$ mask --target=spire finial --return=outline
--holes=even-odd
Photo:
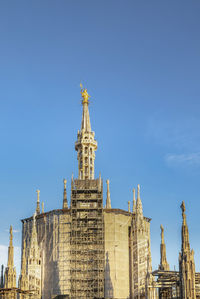
[[[137,212],[136,211],[136,205],[135,192],[135,188],[133,188],[133,213]]]
[[[109,185],[110,183],[109,179],[106,180],[107,188],[107,194],[106,205],[106,209],[111,209],[111,204],[110,193],[110,189]]]
[[[63,209],[67,209],[68,207],[67,198],[67,194],[66,187],[67,181],[65,178],[63,181],[64,185],[63,200]]]
[[[85,104],[85,103],[88,104],[89,102],[90,95],[88,94],[87,89],[83,88],[82,82],[81,84],[80,82],[81,91],[81,95],[83,99],[82,103]]]
[[[10,226],[10,245],[12,245],[13,239],[13,229],[11,224]]]
[[[186,209],[185,208],[185,204],[183,200],[182,203],[180,207],[181,207],[182,213],[183,222],[185,223],[186,219],[185,211]]]
[[[37,202],[36,213],[37,215],[40,214],[40,190],[36,190],[37,194]]]
[[[182,203],[180,207],[181,207],[182,213],[182,217],[183,221],[182,224],[182,252],[187,251],[187,250],[190,251],[189,234],[186,218],[185,210],[186,211],[184,200],[183,202],[182,200]]]
[[[162,224],[160,225],[161,233],[161,244],[164,244],[164,229]]]

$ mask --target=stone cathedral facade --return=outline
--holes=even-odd
[[[37,189],[37,203],[34,215],[22,220],[22,246],[21,271],[17,288],[16,279],[16,273],[13,260],[12,227],[10,231],[10,240],[8,252],[8,262],[4,276],[2,268],[0,298],[38,299],[69,298],[73,299],[114,298],[118,299],[173,298],[195,299],[200,277],[195,271],[194,258],[194,252],[190,251],[189,236],[186,220],[184,202],[182,206],[183,223],[182,228],[182,248],[179,259],[180,272],[170,271],[166,256],[166,249],[164,239],[164,230],[161,225],[161,261],[157,271],[152,272],[150,238],[150,218],[144,216],[140,194],[140,185],[137,186],[137,196],[135,196],[135,189],[133,189],[133,202],[132,207],[128,203],[128,210],[112,209],[111,202],[109,180],[106,181],[107,189],[106,204],[103,208],[103,181],[101,177],[95,178],[95,153],[98,145],[91,127],[89,112],[89,96],[86,89],[81,88],[82,100],[82,119],[80,131],[78,131],[75,147],[78,161],[78,178],[71,177],[71,193],[69,202],[66,189],[67,181],[64,180],[63,202],[62,207],[44,213],[44,206],[40,207],[40,193]]]

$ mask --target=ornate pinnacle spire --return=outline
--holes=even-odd
[[[66,188],[67,181],[65,178],[63,181],[64,185],[63,200],[63,209],[68,209],[67,197],[67,193]]]
[[[190,251],[189,235],[188,228],[186,220],[185,207],[185,205],[184,200],[181,205],[182,213],[182,249],[179,255],[179,262],[180,284],[180,298],[186,299],[187,298],[191,298],[196,299],[195,278],[195,268],[194,255],[194,251],[192,250]]]
[[[186,251],[190,251],[189,235],[187,223],[186,221],[185,206],[184,200],[181,205],[182,215],[183,222],[182,223],[182,253]]]
[[[139,216],[143,217],[143,211],[142,204],[140,196],[140,186],[138,183],[137,193],[137,197],[136,208],[136,212],[137,216]]]
[[[107,186],[107,194],[106,205],[106,209],[111,209],[111,202],[110,195],[110,191],[109,182],[110,184],[109,180],[106,180]]]
[[[14,266],[14,255],[13,240],[13,230],[11,225],[10,228],[10,238],[8,252],[8,266],[9,268],[13,268]]]
[[[36,190],[37,194],[37,202],[36,213],[37,215],[40,214],[40,190]]]
[[[135,188],[133,188],[133,213],[136,213],[136,205],[135,192]]]
[[[169,270],[169,264],[167,263],[166,252],[166,246],[164,240],[164,229],[162,225],[160,226],[161,230],[161,238],[160,253],[160,262],[159,269],[162,270]]]
[[[75,149],[78,153],[78,157],[77,157],[79,164],[79,179],[85,180],[86,179],[94,179],[94,168],[95,152],[97,149],[97,143],[95,139],[94,138],[94,132],[92,132],[91,127],[88,107],[89,101],[89,96],[86,88],[85,90],[81,84],[81,93],[83,100],[82,99],[83,111],[82,116],[81,131],[78,131],[77,140],[75,144]]]
[[[5,270],[5,279],[4,286],[5,288],[9,288],[16,287],[16,271],[14,267],[14,254],[13,239],[13,235],[12,226],[10,226],[10,238],[8,250],[8,262],[7,266]]]

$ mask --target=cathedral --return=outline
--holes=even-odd
[[[94,132],[91,127],[89,112],[89,95],[86,88],[81,87],[82,105],[82,119],[80,131],[78,131],[75,146],[78,162],[78,178],[71,177],[71,193],[69,202],[66,189],[67,182],[64,178],[63,205],[51,211],[45,212],[44,207],[40,205],[40,191],[37,189],[37,204],[33,215],[22,220],[22,238],[21,271],[17,284],[16,279],[16,271],[14,265],[14,253],[12,227],[10,227],[10,240],[8,250],[8,262],[6,268],[1,270],[1,279],[0,298],[26,299],[30,298],[41,299],[91,299],[95,298],[104,299],[112,298],[119,299],[139,299],[176,298],[193,299],[200,298],[200,273],[195,273],[194,252],[190,247],[184,201],[181,206],[182,212],[182,245],[179,257],[179,271],[170,271],[167,260],[164,236],[164,229],[161,224],[160,264],[157,270],[152,271],[150,238],[150,218],[143,215],[143,210],[139,184],[137,188],[137,194],[133,191],[133,201],[128,203],[128,210],[112,209],[111,202],[109,180],[106,180],[107,190],[105,208],[103,204],[103,180],[100,175],[95,179],[95,152],[97,148],[97,143]]]

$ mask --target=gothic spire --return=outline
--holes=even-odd
[[[13,230],[11,225],[10,227],[10,238],[8,250],[8,267],[13,268],[14,264],[14,254],[13,239]]]
[[[108,180],[106,180],[107,186],[107,192],[106,205],[106,209],[111,209],[111,205],[110,192],[110,186],[109,188],[110,181]]]
[[[9,288],[16,287],[16,271],[14,267],[14,255],[13,238],[13,233],[12,226],[10,226],[10,238],[8,250],[8,262],[7,266],[5,270],[5,277],[4,286],[5,288]]]
[[[36,213],[37,215],[40,214],[40,190],[36,190],[37,194],[37,202]]]
[[[185,205],[184,200],[181,205],[182,213],[182,253],[186,251],[190,251],[189,235],[188,228],[186,220],[185,207]]]
[[[136,205],[135,192],[135,188],[133,188],[133,213],[136,213]]]
[[[79,179],[83,179],[81,180],[88,179],[94,179],[94,168],[95,152],[97,149],[97,143],[95,139],[94,138],[94,132],[92,132],[91,127],[89,113],[88,104],[89,106],[89,99],[90,97],[86,89],[81,85],[81,92],[83,109],[82,116],[81,131],[78,131],[77,140],[75,144],[75,149],[78,153],[77,160],[78,158],[79,175]]]
[[[161,230],[161,238],[160,253],[160,262],[159,269],[162,270],[169,270],[169,264],[167,263],[166,252],[166,246],[164,240],[164,229],[162,225],[160,226]]]
[[[64,185],[63,200],[63,209],[68,209],[67,197],[67,193],[66,188],[67,181],[65,178],[63,181]]]
[[[184,299],[196,299],[195,278],[195,268],[194,255],[194,251],[192,250],[190,251],[189,235],[188,228],[186,220],[185,207],[185,205],[184,200],[181,205],[182,213],[182,249],[179,255],[179,261],[180,283],[180,297]]]
[[[140,196],[140,186],[138,183],[137,191],[137,195],[136,210],[136,215],[139,216],[143,217],[143,211],[142,204]]]

